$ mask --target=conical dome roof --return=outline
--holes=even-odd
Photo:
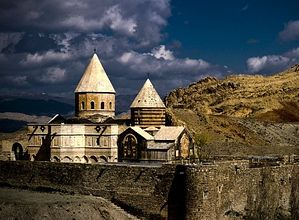
[[[149,79],[147,79],[145,83],[134,100],[131,105],[131,108],[140,108],[147,107],[154,108],[152,107],[161,108],[165,108],[165,106],[163,102],[157,92]]]
[[[79,92],[96,92],[111,93],[115,93],[115,91],[103,67],[96,53],[95,52],[82,77],[75,91],[76,93]]]

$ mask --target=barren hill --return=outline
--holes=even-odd
[[[209,77],[192,84],[185,88],[180,88],[171,92],[165,99],[168,110],[170,121],[175,124],[186,124],[190,130],[208,137],[209,141],[209,154],[226,154],[241,155],[256,154],[260,155],[271,154],[286,154],[299,153],[299,65],[296,65],[281,73],[269,76],[253,75],[234,75],[221,80],[215,78]]]

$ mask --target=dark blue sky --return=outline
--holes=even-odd
[[[151,79],[161,95],[165,95],[172,89],[185,86],[206,76],[224,77],[229,74],[243,73],[254,74],[269,74],[281,71],[299,62],[299,0],[293,0],[211,0],[207,1],[159,0],[70,0],[66,1],[56,0],[0,0],[0,94],[5,95],[29,95],[38,96],[45,94],[66,98],[73,98],[73,93],[95,48],[114,87],[119,95],[136,94],[144,82],[147,74],[150,73]]]
[[[172,15],[168,20],[168,24],[165,30],[169,38],[181,42],[182,46],[178,52],[181,57],[203,58],[217,64],[226,65],[239,72],[246,72],[246,61],[249,57],[256,56],[261,56],[269,54],[280,54],[299,45],[298,39],[295,41],[288,42],[280,40],[278,33],[282,31],[287,23],[299,19],[299,0],[293,0],[282,1],[276,0],[253,0],[249,1],[243,0],[233,0],[223,1],[219,0],[199,1],[192,1],[186,4],[186,1],[174,0],[171,5]]]

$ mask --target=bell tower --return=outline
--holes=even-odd
[[[76,88],[75,93],[75,116],[79,117],[86,118],[96,115],[107,117],[113,117],[115,114],[115,95],[116,93],[95,51],[81,79]]]

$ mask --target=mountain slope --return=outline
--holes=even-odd
[[[176,124],[184,124],[194,133],[200,133],[209,137],[209,154],[247,155],[250,154],[265,155],[272,154],[284,154],[299,153],[298,147],[299,138],[299,65],[295,65],[290,69],[278,74],[270,76],[250,75],[238,75],[230,76],[225,79],[221,80],[209,77],[192,84],[185,88],[180,88],[173,91],[164,99],[168,108],[168,113],[171,123]]]
[[[19,97],[0,97],[0,132],[13,132],[25,127],[27,123],[45,123],[50,120],[51,117],[58,113],[64,115],[72,115],[74,107],[71,105],[64,102],[58,101],[51,99],[47,98],[41,99],[35,99]]]
[[[72,105],[50,99],[44,100],[40,99],[18,98],[4,98],[0,99],[0,112],[15,112],[22,113],[30,115],[48,115],[46,116],[54,115],[58,113],[63,115],[68,114],[73,111],[74,111],[74,107]]]
[[[166,103],[168,107],[175,107],[179,106],[209,115],[222,115],[238,117],[261,117],[267,119],[264,114],[266,113],[270,114],[271,113],[277,115],[277,118],[273,118],[274,120],[291,121],[299,121],[299,116],[296,112],[299,108],[299,65],[297,65],[282,73],[273,76],[245,75],[240,75],[230,76],[223,80],[218,80],[215,78],[207,78],[192,84],[185,88],[176,89],[169,94],[166,99]]]

